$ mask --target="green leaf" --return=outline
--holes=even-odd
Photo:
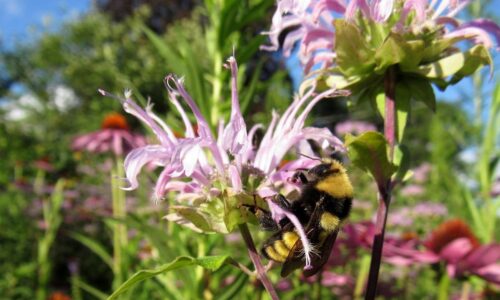
[[[104,247],[96,241],[90,238],[76,232],[71,232],[69,236],[82,244],[88,248],[98,256],[101,258],[104,263],[109,266],[112,271],[113,269],[113,259],[111,256]]]
[[[376,94],[375,99],[376,106],[378,111],[382,117],[383,118],[385,119],[385,94],[383,90],[381,90]]]
[[[403,138],[405,128],[407,123],[408,115],[410,113],[411,107],[410,105],[411,93],[407,85],[404,81],[396,83],[396,95],[395,100],[396,116],[396,120],[397,140],[400,142]]]
[[[226,287],[220,291],[222,293],[215,296],[214,299],[222,300],[235,299],[236,295],[240,292],[241,292],[243,287],[248,280],[250,278],[244,272],[240,272],[237,276],[233,283],[232,282],[230,286]]]
[[[413,100],[419,101],[423,103],[430,109],[435,113],[436,107],[436,100],[434,92],[431,83],[427,79],[415,77],[408,80],[407,81],[411,96]]]
[[[374,72],[383,73],[389,66],[393,65],[400,64],[402,70],[405,71],[414,70],[421,61],[424,45],[423,41],[418,40],[407,42],[401,35],[394,33],[390,33],[384,41],[382,45],[376,50],[375,59],[377,66]]]
[[[88,284],[83,281],[79,278],[76,278],[73,282],[75,285],[94,297],[99,300],[104,300],[108,298],[108,296],[107,294]]]
[[[443,79],[454,74],[460,70],[464,66],[466,58],[465,54],[461,52],[457,52],[430,64],[422,65],[418,68],[417,73],[431,79],[436,78]]]
[[[388,144],[383,135],[377,132],[369,131],[358,136],[346,135],[345,140],[351,162],[359,168],[373,176],[379,186],[383,186],[397,170],[397,167],[389,161],[388,154]]]
[[[189,266],[197,265],[210,270],[215,271],[221,267],[226,261],[230,260],[229,256],[225,255],[220,256],[212,256],[200,258],[194,258],[185,256],[176,258],[173,262],[164,265],[156,269],[144,270],[139,271],[132,276],[117,289],[113,293],[112,295],[108,297],[108,300],[116,299],[119,295],[123,293],[134,285],[140,282],[166,272]]]
[[[337,19],[334,23],[336,35],[335,51],[337,55],[337,63],[341,71],[348,76],[357,75],[372,69],[374,65],[374,52],[366,41],[364,37],[356,26],[352,23],[343,20]]]
[[[398,181],[403,182],[408,179],[407,173],[410,168],[410,153],[409,149],[405,145],[399,144],[394,150],[394,163],[398,166],[398,170],[394,178]]]
[[[463,66],[459,71],[455,73],[450,82],[452,84],[459,82],[463,78],[472,74],[479,68],[484,65],[489,65],[491,69],[493,65],[492,57],[489,52],[484,45],[476,45],[464,53],[465,55],[465,62]]]
[[[213,230],[210,225],[210,223],[207,219],[208,216],[207,216],[199,209],[191,207],[177,206],[171,208],[173,210],[179,215],[183,217],[193,223],[196,227],[205,232],[212,232]]]
[[[460,41],[466,39],[463,37],[453,37],[453,38],[433,40],[429,45],[427,45],[423,51],[422,56],[422,61],[426,62],[430,62],[433,61],[447,49],[456,43]]]

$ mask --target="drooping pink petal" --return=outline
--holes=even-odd
[[[494,263],[500,260],[500,244],[490,244],[488,245],[483,245],[479,247],[473,251],[464,259],[463,264],[465,268],[469,268],[471,269],[476,268],[480,268],[487,265]]]
[[[153,163],[156,165],[165,165],[170,159],[172,153],[166,148],[160,145],[148,145],[143,147],[137,148],[131,151],[127,156],[124,163],[126,176],[129,186],[123,188],[126,190],[132,190],[137,188],[138,186],[137,176],[141,170],[143,166],[149,163]]]
[[[447,245],[440,251],[439,256],[451,264],[455,264],[460,261],[464,259],[467,254],[474,248],[470,241],[466,238],[459,238],[454,240]]]
[[[491,264],[486,266],[479,269],[473,271],[473,274],[474,273],[490,282],[498,284],[500,284],[500,264]]]
[[[271,198],[266,198],[267,202],[272,215],[273,220],[277,223],[282,219],[286,217],[294,226],[299,234],[303,249],[306,263],[304,269],[308,269],[311,268],[311,255],[313,251],[313,248],[308,239],[303,226],[294,214],[285,210],[275,203]]]

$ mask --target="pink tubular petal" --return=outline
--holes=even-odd
[[[318,19],[325,10],[327,14],[330,14],[331,12],[344,13],[346,9],[345,4],[343,1],[333,0],[319,0],[314,6],[312,14],[313,18],[314,21],[319,20]]]
[[[126,176],[129,186],[122,189],[128,190],[132,190],[138,187],[137,176],[141,170],[143,166],[149,163],[154,163],[157,165],[165,165],[169,161],[171,154],[165,147],[158,145],[150,145],[135,149],[130,152],[125,159],[124,164]]]
[[[402,15],[402,19],[405,19],[408,14],[409,14],[411,10],[415,10],[416,19],[418,23],[421,23],[425,21],[426,13],[426,8],[428,1],[429,0],[408,0],[404,3]]]
[[[149,127],[151,128],[153,132],[156,136],[161,144],[171,147],[173,144],[169,137],[148,113],[145,111],[131,99],[127,98],[123,103],[124,110],[129,113],[135,116]]]
[[[230,177],[231,185],[235,193],[241,193],[243,189],[242,181],[241,180],[240,173],[236,167],[237,166],[231,165],[228,168],[228,172]]]
[[[160,201],[164,196],[166,191],[165,187],[171,178],[170,175],[171,171],[169,168],[165,168],[160,174],[157,180],[154,191],[155,199],[155,201]]]
[[[394,0],[378,0],[374,1],[372,14],[374,21],[379,22],[385,22],[389,18],[392,13],[394,2]]]
[[[469,27],[467,28],[463,27],[463,28],[455,30],[452,32],[445,35],[444,37],[447,38],[463,37],[474,41],[475,44],[482,44],[486,47],[488,48],[492,48],[493,44],[492,40],[487,32],[479,28]]]
[[[184,87],[182,80],[176,78],[172,75],[168,75],[164,80],[165,85],[171,97],[175,97],[178,93],[184,100],[190,108],[194,115],[197,121],[198,127],[198,132],[200,136],[209,140],[214,141],[213,135],[210,131],[210,128],[206,120],[201,113],[198,107],[192,98],[187,92]],[[169,83],[172,82],[173,86]]]
[[[271,199],[267,198],[267,202],[273,218],[275,222],[279,223],[279,221],[285,217],[289,219],[296,229],[300,237],[304,251],[306,263],[304,269],[307,269],[311,267],[311,256],[313,249],[312,245],[309,242],[304,229],[300,222],[294,214],[283,209],[278,205]]]
[[[231,73],[231,104],[232,104],[230,121],[227,127],[224,129],[222,143],[222,148],[229,151],[231,154],[235,155],[237,154],[246,147],[248,147],[247,142],[247,138],[246,125],[243,118],[240,110],[237,87],[237,73],[238,73],[236,61],[234,57],[230,57],[228,61],[230,65]]]
[[[351,0],[347,6],[345,12],[345,19],[347,20],[351,20],[355,17],[358,10],[361,10],[364,16],[370,19],[372,19],[372,17],[370,13],[370,8],[366,2],[365,0]]]

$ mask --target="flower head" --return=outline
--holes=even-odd
[[[488,50],[500,42],[500,26],[489,20],[479,19],[468,22],[463,22],[454,16],[470,2],[466,0],[453,1],[449,0],[436,1],[420,0],[399,1],[393,0],[310,0],[304,1],[278,0],[269,35],[271,45],[263,48],[276,51],[280,46],[280,40],[284,34],[282,48],[285,56],[290,55],[296,43],[300,40],[299,57],[303,65],[305,74],[313,76],[319,74],[311,70],[319,67],[321,76],[315,78],[337,88],[354,87],[366,87],[366,81],[374,82],[389,66],[398,65],[401,72],[408,73],[430,80],[443,88],[448,84],[456,83],[463,77],[469,75],[482,65],[492,63]],[[471,48],[463,51],[456,47],[457,42],[469,40],[475,45]]]
[[[248,212],[244,205],[253,205],[256,200],[259,205],[264,205],[262,199],[266,200],[276,222],[287,216],[301,234],[306,261],[310,260],[311,249],[303,228],[293,215],[276,207],[271,199],[279,192],[282,187],[289,184],[288,180],[297,169],[311,167],[319,162],[306,157],[301,157],[281,166],[284,156],[295,151],[312,156],[313,152],[306,140],[314,140],[326,150],[330,148],[343,149],[341,141],[325,128],[304,127],[305,120],[314,105],[323,98],[341,93],[331,89],[315,96],[312,89],[303,97],[295,99],[281,117],[273,111],[271,122],[257,147],[254,143],[254,136],[257,130],[264,126],[257,124],[248,130],[240,109],[237,88],[237,64],[234,57],[229,57],[227,66],[231,71],[231,113],[228,123],[220,122],[215,134],[189,94],[185,89],[182,80],[172,75],[165,77],[165,83],[171,103],[176,107],[184,125],[185,131],[183,137],[176,136],[171,128],[153,113],[151,104],[143,109],[132,100],[129,93],[121,100],[126,111],[135,116],[151,129],[158,142],[137,148],[130,152],[125,159],[126,189],[134,189],[138,187],[137,177],[144,165],[149,164],[162,168],[156,183],[154,194],[157,200],[164,198],[167,193],[174,193],[174,204],[170,208],[172,212],[166,218],[198,231],[227,233],[233,230],[237,225],[248,221]],[[192,124],[185,109],[186,105],[193,114],[196,124]]]
[[[111,113],[106,115],[102,122],[101,129],[97,131],[81,135],[74,139],[71,146],[73,150],[82,151],[86,151],[95,153],[112,152],[116,155],[122,155],[128,153],[134,148],[146,145],[146,138],[139,134],[132,133],[124,116],[117,113]]]

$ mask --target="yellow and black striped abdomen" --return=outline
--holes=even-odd
[[[299,239],[299,237],[296,232],[292,231],[285,231],[276,236],[276,238],[272,238],[263,246],[262,252],[266,258],[273,260],[277,262],[284,262],[289,255],[291,250]]]

